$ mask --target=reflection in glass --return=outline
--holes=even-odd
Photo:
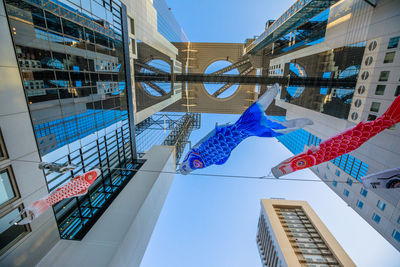
[[[342,79],[357,79],[359,72],[365,48],[365,42],[355,44],[296,59],[285,66],[285,71],[284,76],[290,75],[296,77],[314,77]],[[297,86],[291,86],[282,89],[281,98],[288,102],[293,104],[340,118],[347,119],[349,115],[352,100],[354,93],[354,88],[342,88],[322,87],[317,85],[303,87]],[[363,92],[359,91],[360,95]]]
[[[16,196],[12,187],[11,180],[8,169],[6,169],[0,171],[0,206],[11,199],[12,199]]]

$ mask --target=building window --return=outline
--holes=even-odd
[[[367,120],[370,121],[374,120],[378,117],[375,115],[369,114]]]
[[[395,55],[395,52],[389,52],[385,54],[384,62],[382,63],[393,63]]]
[[[324,179],[327,179],[327,175],[325,173],[324,175]]]
[[[346,189],[345,188],[343,193],[347,198],[349,195],[349,191]]]
[[[397,87],[395,92],[395,96],[396,96],[400,95],[400,85],[398,86]]]
[[[368,47],[369,51],[371,51],[375,50],[376,46],[377,48],[377,43],[378,42],[374,41],[370,43]]]
[[[131,53],[135,55],[136,53],[136,43],[135,39],[131,38]]]
[[[333,181],[333,183],[332,183],[334,187],[337,187],[337,181]]]
[[[356,206],[360,209],[362,209],[363,205],[363,202],[360,200],[358,200],[356,205],[358,205]]]
[[[351,115],[352,120],[357,120],[358,118],[358,113],[357,112],[353,112]]]
[[[130,30],[131,34],[135,35],[135,29],[134,31],[135,28],[134,23],[134,19],[130,18]]]
[[[379,78],[379,81],[388,81],[389,77],[390,71],[381,71]]]
[[[371,65],[373,61],[373,57],[369,56],[370,57],[367,57],[365,61],[365,65],[367,66]]]
[[[328,169],[330,169],[329,164],[327,164],[326,167]]]
[[[341,171],[337,170],[335,171],[335,175],[339,177],[340,176],[340,172]]]
[[[374,213],[372,217],[373,221],[375,221],[378,225],[379,223],[381,219],[381,218],[378,214]]]
[[[396,241],[400,242],[400,232],[396,231],[398,230],[393,230],[392,236]]]
[[[347,179],[347,184],[350,186],[352,186],[353,180],[350,178]]]
[[[362,188],[360,192],[360,194],[364,197],[366,197],[368,192],[366,189]]]
[[[378,199],[377,206],[377,207],[383,211],[384,211],[384,210],[386,206],[386,205],[383,201],[379,200]]]
[[[375,95],[384,95],[384,90],[385,92],[386,85],[377,85],[375,93]]]
[[[400,41],[400,36],[398,37],[394,37],[389,40],[389,43],[387,48],[389,49],[396,48],[398,47],[399,39]]]
[[[360,107],[362,103],[363,102],[359,99],[356,100],[354,105],[356,106],[354,107]]]
[[[18,217],[20,212],[23,208],[22,205],[19,207],[14,209],[10,212],[0,218],[0,226],[1,224],[0,233],[0,254],[12,246],[26,234],[29,230],[28,226],[26,225],[16,225],[10,224],[8,223]]]
[[[8,157],[7,156],[5,145],[3,140],[1,130],[0,133],[0,160],[2,160]]]
[[[362,81],[363,80],[367,80],[369,76],[369,72],[368,71],[364,71],[361,76]]]
[[[1,191],[0,198],[0,207],[4,206],[5,205],[19,197],[18,192],[16,189],[16,185],[13,177],[12,172],[10,167],[5,168],[7,169],[0,170],[0,193]]]
[[[364,85],[361,85],[358,89],[358,94],[360,94],[360,95],[364,93],[366,89]]]
[[[379,112],[380,104],[379,102],[372,102],[371,106],[370,111],[375,112]]]

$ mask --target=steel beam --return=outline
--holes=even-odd
[[[179,121],[171,132],[164,141],[162,145],[170,146],[174,146],[176,155],[176,164],[178,164],[186,145],[188,142],[191,132],[195,129],[199,129],[201,121],[201,113],[186,113]]]
[[[318,86],[331,87],[352,88],[356,87],[357,79],[328,79],[317,77],[274,77],[266,76],[244,75],[220,75],[198,74],[174,74],[175,82],[207,83],[221,83],[254,84],[261,84],[268,85],[276,83],[283,85],[304,86]],[[135,75],[136,81],[143,81],[171,82],[171,75],[144,74],[140,73]]]

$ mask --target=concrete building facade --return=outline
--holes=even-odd
[[[313,266],[317,267],[328,266],[356,266],[351,259],[332,235],[307,202],[277,199],[261,199],[261,210],[258,224],[257,241],[262,264],[264,266]]]

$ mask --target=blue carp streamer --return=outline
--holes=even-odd
[[[245,139],[252,136],[265,137],[276,137],[287,133],[306,125],[313,124],[309,119],[298,119],[281,122],[275,121],[267,117],[264,112],[269,106],[279,90],[279,86],[275,85],[270,89],[256,102],[249,107],[233,125],[229,124],[215,127],[215,129],[197,143],[188,153],[180,166],[180,170],[182,174],[187,174],[194,170],[204,168],[214,164],[221,165],[225,163],[230,156],[232,151]]]

